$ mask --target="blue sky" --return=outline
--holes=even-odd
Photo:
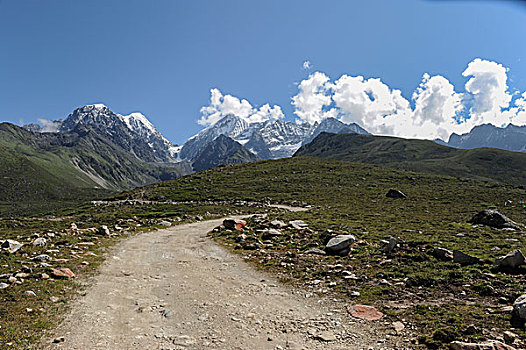
[[[200,109],[210,103],[210,89],[217,88],[223,93],[246,99],[256,108],[267,103],[280,106],[286,120],[295,120],[298,107],[291,106],[291,98],[299,93],[298,84],[316,72],[322,72],[333,83],[343,75],[377,77],[391,89],[400,89],[402,96],[414,106],[411,96],[421,82],[424,73],[443,76],[461,94],[469,77],[462,75],[469,63],[478,58],[500,64],[507,69],[507,83],[509,94],[526,91],[526,46],[524,40],[526,29],[526,5],[517,1],[442,1],[438,0],[296,1],[271,0],[261,1],[169,1],[101,0],[80,1],[62,0],[36,1],[0,0],[0,120],[21,123],[33,122],[40,118],[53,119],[64,118],[76,107],[93,103],[104,103],[114,111],[123,114],[139,111],[146,115],[168,139],[180,144],[203,127],[196,122],[202,117]],[[353,107],[339,108],[340,113],[357,113]],[[303,63],[308,60],[312,65],[304,70]],[[349,117],[347,121],[363,120]]]

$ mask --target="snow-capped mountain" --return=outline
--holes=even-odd
[[[460,135],[453,133],[449,139],[448,145],[455,148],[470,149],[484,147],[498,148],[500,149],[514,151],[526,152],[526,126],[518,126],[510,124],[504,128],[497,127],[491,124],[483,124],[474,127],[470,132],[462,135]]]
[[[214,124],[206,128],[188,140],[183,146],[179,155],[181,159],[190,160],[194,159],[201,149],[220,135],[228,136],[239,143],[262,159],[284,158],[292,156],[300,146],[311,141],[315,136],[324,131],[336,133],[348,132],[352,133],[369,134],[356,124],[345,124],[333,118],[326,119],[313,125],[306,123],[301,124],[280,120],[270,120],[258,123],[249,123],[237,116],[231,114],[226,116]]]
[[[78,108],[69,115],[60,125],[59,132],[69,132],[74,130],[80,126],[88,127],[96,132],[100,135],[109,137],[114,142],[126,150],[134,154],[139,158],[147,162],[175,162],[179,148],[166,139],[142,113],[133,113],[129,115],[122,115],[112,112],[109,108],[102,104],[95,104]]]

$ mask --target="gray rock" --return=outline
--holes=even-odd
[[[39,238],[37,238],[32,242],[33,246],[39,247],[43,247],[47,244],[47,240],[45,238],[41,237]]]
[[[322,255],[326,255],[326,252],[323,250],[316,248],[312,248],[310,249],[309,249],[304,252],[305,254]]]
[[[406,199],[407,197],[404,193],[398,190],[394,189],[391,189],[387,192],[386,197],[390,198],[401,199]]]
[[[1,284],[0,282],[0,289],[4,289],[10,286],[6,283],[2,282]]]
[[[17,241],[8,239],[4,241],[3,241],[1,245],[1,248],[5,249],[10,253],[14,253],[18,251],[23,245],[23,244]]]
[[[98,233],[101,235],[105,235],[109,236],[110,234],[109,228],[105,225],[103,225],[98,229]]]
[[[390,237],[390,239],[384,247],[383,250],[383,252],[389,256],[390,255],[391,255],[397,244],[397,239],[393,237]]]
[[[477,264],[481,263],[480,259],[478,258],[462,252],[458,250],[454,250],[453,253],[453,261],[462,265],[470,265]]]
[[[487,209],[473,215],[469,222],[473,224],[479,224],[501,229],[502,228],[508,228],[519,229],[519,225],[517,224],[495,209]]]
[[[274,228],[282,228],[286,226],[287,225],[283,222],[279,220],[274,220],[270,222],[270,225]]]
[[[352,243],[356,241],[355,237],[352,235],[339,235],[335,237],[329,240],[329,241],[326,245],[325,249],[327,253],[333,254],[340,255],[344,254],[344,252],[346,249],[348,254],[349,250],[349,247]]]
[[[435,247],[433,251],[433,256],[440,260],[449,261],[449,260],[453,260],[454,254],[453,256],[453,252],[447,249],[439,247]]]
[[[158,224],[166,227],[170,227],[172,225],[171,222],[167,221],[162,221]]]
[[[289,225],[294,228],[297,229],[303,229],[308,227],[308,226],[304,221],[300,220],[292,220],[294,221],[289,221]]]
[[[282,234],[281,232],[275,229],[266,229],[263,231],[262,238],[263,240],[267,240],[276,237],[281,236]]]
[[[503,343],[499,341],[494,340],[484,343],[469,343],[457,341],[450,343],[450,348],[453,350],[514,350],[516,349]]]
[[[45,261],[49,261],[53,259],[48,255],[46,254],[41,254],[33,258],[32,259],[32,260],[41,262]]]
[[[526,264],[526,258],[521,251],[517,249],[511,252],[504,256],[500,257],[495,260],[494,265],[495,266],[500,269],[501,268],[515,268],[522,265]]]
[[[513,304],[513,311],[522,321],[526,321],[526,294],[523,294],[516,299]]]

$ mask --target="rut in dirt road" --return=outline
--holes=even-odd
[[[53,349],[288,349],[360,349],[377,348],[377,340],[382,339],[376,326],[370,323],[365,324],[349,318],[342,303],[305,297],[305,293],[282,286],[265,274],[257,271],[238,257],[221,248],[205,235],[222,221],[220,219],[177,226],[167,229],[140,235],[124,240],[114,247],[96,277],[91,280],[85,295],[75,302],[65,320],[38,348]],[[64,337],[64,341],[56,344],[51,343],[55,337]]]

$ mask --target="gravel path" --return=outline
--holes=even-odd
[[[46,349],[286,349],[353,349],[386,348],[380,339],[385,339],[383,322],[365,323],[349,317],[342,302],[314,297],[306,298],[305,293],[281,285],[264,273],[257,271],[238,257],[221,248],[205,235],[221,223],[221,219],[182,225],[129,238],[114,247],[96,277],[91,279],[85,294],[72,304],[71,310],[63,323],[36,347]],[[51,343],[58,337],[64,337],[64,341],[56,344]]]

